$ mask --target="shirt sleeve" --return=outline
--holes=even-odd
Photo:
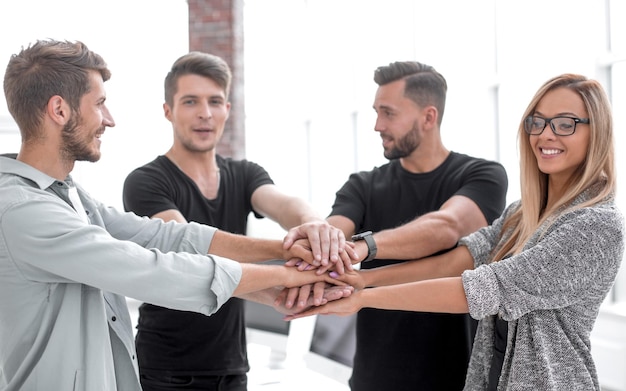
[[[125,211],[131,211],[141,216],[146,216],[150,217],[166,210],[179,209],[175,202],[175,192],[178,191],[178,185],[169,179],[174,175],[182,175],[179,173],[171,173],[169,168],[163,163],[158,163],[156,161],[148,165],[136,169],[131,172],[124,181],[123,192],[123,202]]]
[[[233,165],[239,164],[244,175],[242,179],[241,187],[245,189],[246,197],[250,205],[250,207],[255,217],[260,219],[265,217],[252,208],[251,199],[253,193],[260,187],[264,185],[274,185],[274,182],[268,172],[263,167],[256,163],[245,159],[240,161],[231,161]]]
[[[209,314],[213,312],[231,296],[241,277],[241,267],[238,262],[205,253],[215,228],[194,224],[165,223],[158,219],[141,218],[131,213],[123,213],[100,206],[98,215],[89,217],[98,220],[98,225],[84,223],[65,202],[53,196],[46,196],[15,204],[5,211],[1,224],[10,260],[24,281],[47,283],[79,283],[165,307]],[[191,252],[177,252],[185,249]]]
[[[371,181],[371,173],[365,172],[358,172],[350,175],[348,180],[344,184],[336,193],[336,197],[330,215],[337,215],[344,216],[350,219],[354,223],[357,228],[363,226],[363,219],[366,214],[367,202],[365,197],[369,192],[367,185],[368,181]]]
[[[460,239],[459,245],[467,246],[474,259],[474,266],[477,267],[491,262],[492,249],[494,249],[500,240],[502,230],[504,222],[513,212],[519,208],[520,202],[518,201],[511,204],[503,213],[503,214],[490,225],[482,228]]]
[[[463,186],[454,194],[466,196],[475,202],[481,210],[489,225],[502,214],[506,202],[506,194],[508,187],[508,178],[504,167],[499,163],[481,159],[474,159],[467,165],[467,169],[463,170]]]
[[[497,314],[507,321],[515,320],[528,313],[537,310],[562,308],[581,301],[588,295],[604,295],[613,283],[623,255],[624,247],[623,239],[624,229],[622,215],[613,207],[602,207],[596,206],[575,210],[560,217],[544,232],[538,231],[539,239],[531,237],[531,242],[537,242],[520,253],[500,261],[482,265],[473,270],[464,271],[462,278],[471,316],[478,319]],[[470,252],[478,247],[469,246]]]

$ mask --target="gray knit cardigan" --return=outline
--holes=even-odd
[[[611,201],[562,214],[551,224],[540,227],[525,246],[524,251],[499,262],[491,263],[490,252],[497,244],[504,219],[520,205],[519,201],[507,207],[502,217],[490,225],[460,240],[460,245],[467,246],[475,261],[475,269],[463,272],[462,278],[471,317],[480,320],[466,379],[465,391],[486,390],[493,347],[495,315],[509,322],[508,339],[498,390],[568,390],[600,390],[595,367],[591,354],[590,333],[597,317],[600,306],[613,284],[623,256],[624,248],[624,222],[622,214]],[[584,192],[574,203],[581,203],[585,198]]]

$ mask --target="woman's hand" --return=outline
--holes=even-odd
[[[364,291],[355,291],[350,296],[318,306],[312,307],[304,311],[290,315],[286,315],[283,319],[287,321],[319,314],[324,315],[330,314],[342,316],[346,316],[357,312],[362,308],[361,301],[361,296]]]
[[[285,301],[277,297],[273,305],[275,310],[286,315],[292,315],[312,307],[321,305],[350,296],[355,289],[350,286],[339,286],[327,284],[322,282],[314,284],[319,291],[312,295],[308,291],[312,290],[314,285],[309,285],[298,288],[290,289],[296,291],[300,290],[308,292],[303,294],[303,300],[298,300],[296,305],[294,307],[294,302]],[[285,289],[278,295],[280,295],[291,290],[289,289]]]

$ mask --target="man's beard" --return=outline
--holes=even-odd
[[[79,130],[80,123],[82,122],[82,118],[78,113],[74,113],[68,122],[64,127],[62,131],[62,140],[63,144],[61,152],[66,159],[70,161],[84,161],[95,162],[99,160],[101,155],[99,150],[93,151],[91,146],[92,138],[87,140],[81,139],[81,133]]]
[[[417,124],[415,121],[411,129],[407,134],[397,141],[392,149],[384,151],[384,157],[390,160],[402,158],[409,156],[420,145],[420,141]]]

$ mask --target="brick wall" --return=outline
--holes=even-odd
[[[227,122],[224,134],[218,148],[218,153],[223,156],[228,156],[238,159],[245,158],[245,120],[243,87],[244,83],[243,70],[243,0],[188,0],[189,12],[189,44],[190,50],[201,51],[217,55],[225,59],[231,68],[233,76],[230,96],[231,106],[230,116]]]

